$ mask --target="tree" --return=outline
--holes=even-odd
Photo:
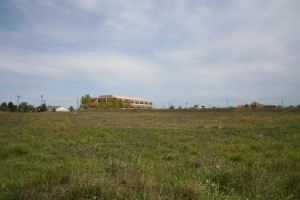
[[[74,110],[73,106],[70,106],[69,108],[70,112],[73,112]]]
[[[34,112],[35,111],[35,107],[32,105],[28,104],[27,112]]]
[[[170,109],[174,109],[176,108],[172,105],[168,108]]]
[[[14,112],[14,104],[11,102],[9,102],[8,105],[8,109],[10,112]]]
[[[8,106],[6,102],[3,102],[0,107],[0,111],[8,111]]]
[[[37,112],[43,112],[47,111],[47,107],[45,103],[43,104],[41,105],[43,106],[38,106],[37,108]]]
[[[110,108],[115,108],[115,109],[119,108],[123,108],[123,103],[121,99],[119,99],[113,98],[112,101],[112,107]]]
[[[92,103],[92,107],[96,108],[97,110],[100,106],[99,102],[96,101]]]
[[[257,108],[262,107],[262,104],[261,104],[257,102],[252,102],[250,105],[251,108]]]
[[[44,103],[41,108],[41,111],[44,111],[42,112],[47,111],[46,103]]]
[[[23,102],[19,104],[18,111],[23,112],[28,112],[28,109],[29,107],[27,102]]]
[[[93,106],[93,101],[92,103],[91,96],[89,94],[85,94],[87,95],[81,97],[81,103],[80,107],[85,109],[89,108]]]
[[[123,103],[123,108],[130,108],[131,107],[131,103],[130,100],[124,100]]]
[[[101,98],[97,100],[99,101],[93,101],[90,96],[89,94],[86,95],[81,97],[81,103],[80,107],[85,109],[93,107],[93,108],[100,109],[114,109],[129,108],[131,107],[131,103],[130,100],[124,100],[116,98],[105,98],[107,99]]]
[[[41,105],[43,106],[38,106],[37,108],[37,112],[43,112],[47,111],[47,107],[45,103],[43,104]]]
[[[31,105],[26,102],[23,102],[19,104],[18,111],[23,112],[29,112],[34,111],[34,106]]]

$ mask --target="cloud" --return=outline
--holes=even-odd
[[[196,102],[200,99],[216,99],[227,96],[234,98],[260,96],[295,96],[300,83],[297,76],[300,72],[298,65],[300,58],[300,29],[298,25],[299,11],[299,2],[295,0],[284,1],[280,0],[270,1],[248,0],[244,1],[228,0],[220,2],[202,0],[198,1],[112,1],[81,0],[49,1],[16,1],[12,0],[5,6],[7,11],[1,19],[0,36],[0,70],[10,71],[30,77],[39,75],[45,77],[70,80],[76,79],[82,81],[87,89],[91,83],[109,88],[113,86],[116,91],[129,90],[141,95],[149,94],[159,102],[169,99],[177,99],[178,104],[184,102],[185,96]]]
[[[31,75],[35,75],[62,79],[75,76],[79,77],[84,74],[91,78],[102,81],[106,79],[109,80],[114,80],[134,82],[143,82],[143,77],[153,77],[154,75],[152,64],[139,58],[135,58],[129,55],[124,55],[119,53],[109,52],[71,52],[63,54],[56,53],[18,52],[0,52],[0,69],[8,70],[23,74]]]

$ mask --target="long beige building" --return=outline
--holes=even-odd
[[[126,100],[130,102],[131,108],[152,108],[153,106],[153,102],[151,100],[141,99],[143,98],[131,97],[126,96],[110,95],[100,95],[99,97],[95,97],[91,98],[93,102],[100,102],[98,101],[103,100],[107,101],[109,99],[114,99],[112,98],[118,99],[122,99],[120,100],[124,101]]]

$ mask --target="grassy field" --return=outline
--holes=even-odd
[[[149,110],[94,111],[71,113],[0,113],[0,199],[300,199],[300,109],[265,109],[255,110],[247,109],[243,110],[233,109],[207,109],[194,111],[182,110],[169,110],[163,111]]]

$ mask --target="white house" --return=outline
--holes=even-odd
[[[69,112],[71,111],[63,107],[59,107],[54,110],[57,112]]]

